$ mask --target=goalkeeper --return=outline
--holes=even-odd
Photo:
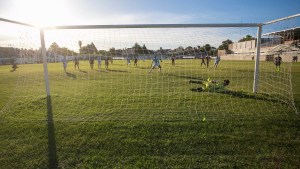
[[[226,91],[226,88],[224,88],[230,84],[230,81],[227,79],[224,80],[223,83],[221,83],[216,80],[212,80],[209,78],[206,80],[199,80],[201,81],[190,80],[189,83],[194,83],[202,85],[200,87],[195,89],[191,89],[192,91],[203,92],[201,91],[218,92],[222,92]]]

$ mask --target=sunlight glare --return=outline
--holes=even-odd
[[[72,18],[72,13],[70,10],[70,6],[68,6],[68,1],[64,0],[65,1],[55,0],[24,0],[20,1],[15,1],[14,7],[15,8],[10,10],[14,13],[14,18],[18,18],[31,24],[36,25],[39,27],[58,25],[64,25],[69,20],[71,20],[67,18]]]

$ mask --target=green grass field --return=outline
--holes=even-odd
[[[139,67],[127,66],[124,61],[115,61],[108,70],[100,69],[90,70],[88,63],[81,61],[80,66],[82,70],[75,70],[73,62],[69,62],[67,73],[63,70],[61,63],[48,63],[50,83],[51,97],[45,97],[45,86],[43,74],[43,65],[39,64],[25,65],[20,65],[16,72],[10,72],[11,66],[0,66],[0,168],[300,168],[300,120],[293,107],[292,96],[294,96],[296,105],[299,111],[300,91],[300,64],[292,63],[292,74],[293,94],[290,85],[290,64],[284,64],[280,72],[276,72],[273,64],[268,62],[261,62],[261,69],[259,91],[257,95],[252,95],[253,71],[254,63],[243,61],[222,61],[218,69],[200,67],[198,60],[177,60],[176,66],[171,66],[170,61],[162,61],[163,71],[159,72],[157,68],[149,74],[150,61],[139,61]],[[189,83],[190,80],[199,80],[209,78],[219,80],[230,79],[230,84],[227,88],[227,92],[194,92],[190,89],[198,88],[199,84]]]

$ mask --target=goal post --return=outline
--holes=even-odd
[[[254,95],[257,91],[259,78],[259,68],[260,52],[261,41],[262,31],[262,25],[258,25],[257,36],[256,45],[257,43],[256,50],[256,54],[255,63],[254,74],[253,91]]]
[[[48,72],[47,58],[46,53],[45,41],[44,34],[44,30],[42,29],[40,29],[40,33],[41,45],[41,52],[43,61],[44,75],[45,80],[46,90],[47,97],[50,97],[51,96],[50,91],[49,77]]]

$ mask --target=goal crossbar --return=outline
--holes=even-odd
[[[238,24],[234,23],[229,23],[227,24],[138,24],[118,25],[72,25],[60,26],[46,27],[43,29],[109,29],[128,28],[191,28],[210,27],[257,27],[261,24],[259,23],[242,23]]]
[[[70,25],[52,26],[44,27],[41,29],[104,29],[123,28],[183,28],[212,27],[257,27],[262,24],[260,23],[214,23],[210,24],[135,24],[115,25]],[[17,21],[3,18],[0,18],[0,21],[2,21],[19,25],[39,28],[41,28],[35,25]]]

